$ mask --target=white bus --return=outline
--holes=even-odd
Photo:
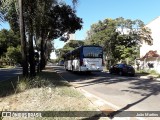
[[[64,56],[64,67],[66,70],[75,71],[103,71],[103,64],[104,66],[103,59],[103,50],[101,46],[89,45],[85,45],[87,46],[82,46],[68,53]]]

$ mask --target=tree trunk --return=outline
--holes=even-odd
[[[43,38],[42,36],[41,43],[41,47],[40,52],[41,50],[40,55],[41,57],[40,62],[40,70],[43,70],[45,67],[45,56],[44,43],[45,43],[43,39]]]
[[[33,36],[32,31],[30,31],[29,36],[29,56],[30,70],[30,77],[32,77],[36,75],[35,70],[35,63],[34,54],[33,41]]]
[[[26,77],[28,76],[28,66],[27,55],[26,42],[25,33],[25,29],[23,15],[23,0],[19,0],[19,9],[20,15],[19,15],[20,29],[21,42],[21,46],[22,58],[22,62],[23,72],[23,76]]]
[[[34,77],[36,75],[35,70],[35,54],[33,44],[33,18],[32,20],[31,16],[29,16],[29,57],[30,71],[30,77]],[[30,12],[31,14],[34,13],[33,4],[31,4],[30,7]]]

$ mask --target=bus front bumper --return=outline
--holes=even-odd
[[[103,67],[97,67],[91,68],[83,66],[81,66],[80,69],[80,71],[99,71],[97,72],[102,71],[103,71]]]

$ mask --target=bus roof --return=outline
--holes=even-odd
[[[65,56],[72,53],[78,49],[80,49],[84,47],[99,47],[103,48],[101,46],[97,45],[84,45],[82,46],[81,46],[77,48],[76,48],[73,50],[65,54]]]
[[[80,46],[83,47],[102,47],[98,45],[82,45],[84,46]]]

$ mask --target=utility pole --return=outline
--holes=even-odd
[[[28,75],[28,68],[27,53],[26,44],[25,29],[24,25],[23,10],[23,0],[19,0],[19,12],[20,14],[19,15],[20,29],[21,42],[21,46],[22,60],[23,74],[24,77],[27,77]]]

